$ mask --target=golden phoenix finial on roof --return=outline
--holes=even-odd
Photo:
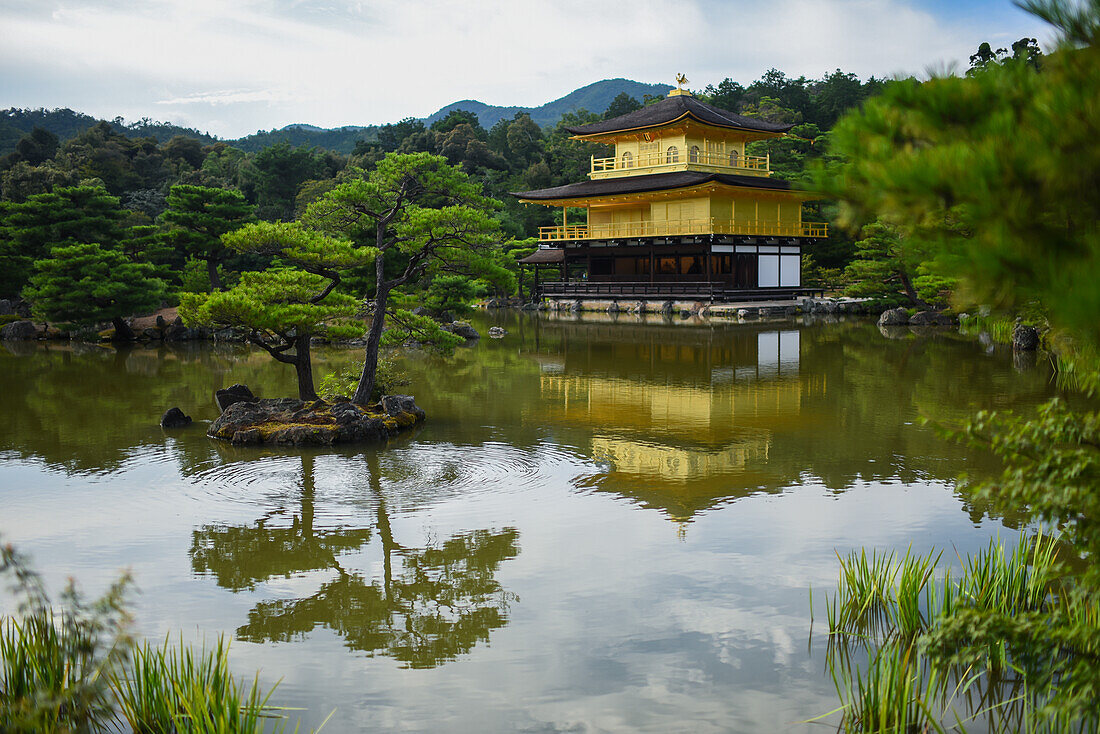
[[[679,88],[683,89],[684,85],[689,82],[688,78],[682,73],[678,73],[676,76],[676,81]]]

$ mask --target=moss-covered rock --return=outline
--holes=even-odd
[[[385,400],[379,405],[364,407],[345,401],[329,403],[321,400],[309,402],[288,398],[236,402],[228,406],[209,428],[207,435],[239,444],[328,445],[339,443],[384,440],[411,428],[423,421],[426,414],[410,398],[401,401]]]

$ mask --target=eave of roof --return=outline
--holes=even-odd
[[[599,136],[658,127],[690,117],[703,124],[721,128],[762,133],[783,134],[794,126],[771,123],[742,116],[713,106],[684,93],[669,97],[661,101],[609,120],[592,123],[565,129],[572,135],[579,137]]]
[[[564,250],[559,248],[544,248],[536,250],[534,253],[516,261],[521,264],[552,264],[564,262]]]
[[[795,192],[788,181],[766,177],[691,171],[676,172],[591,180],[544,189],[509,193],[521,200],[535,202],[569,199],[583,199],[688,188],[713,183],[737,188],[804,193],[810,192]]]

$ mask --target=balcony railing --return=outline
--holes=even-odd
[[[739,222],[717,221],[712,218],[678,220],[633,222],[590,225],[572,225],[565,227],[540,227],[539,241],[565,241],[707,234],[814,237],[827,237],[827,225],[823,223],[805,222],[747,221]]]
[[[679,150],[675,155],[660,151],[651,153],[601,158],[591,157],[591,174],[599,174],[665,167],[673,167],[682,168],[684,163],[739,173],[770,174],[770,154],[762,157],[742,155],[735,153],[724,154],[711,152]]]

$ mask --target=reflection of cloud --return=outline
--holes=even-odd
[[[283,102],[292,101],[296,98],[288,92],[268,89],[254,90],[245,90],[222,90],[210,92],[201,92],[168,99],[157,100],[155,104],[164,105],[199,104],[220,105],[261,102]]]

